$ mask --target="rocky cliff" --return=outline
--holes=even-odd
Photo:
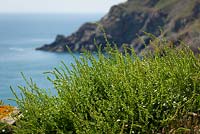
[[[111,8],[108,14],[98,21],[99,26],[95,23],[87,23],[81,26],[79,30],[67,37],[63,35],[58,35],[53,43],[37,48],[37,50],[41,50],[57,52],[63,52],[68,50],[67,46],[73,51],[77,51],[81,52],[84,48],[91,51],[96,51],[96,47],[94,44],[94,40],[95,38],[96,44],[100,44],[104,47],[106,44],[102,30],[101,26],[103,27],[107,35],[108,41],[117,45],[121,50],[124,43],[131,47],[135,48],[136,51],[139,52],[144,49],[144,44],[138,39],[138,35],[145,40],[148,45],[148,38],[143,32],[151,33],[157,36],[160,36],[160,29],[162,29],[162,35],[168,39],[173,41],[182,40],[189,44],[191,48],[196,52],[200,46],[200,0],[128,0],[127,2],[116,5]]]

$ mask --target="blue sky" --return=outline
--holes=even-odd
[[[109,8],[113,5],[126,1],[127,0],[0,0],[0,13],[103,13],[108,12]]]

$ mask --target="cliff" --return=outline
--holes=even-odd
[[[127,2],[116,5],[112,7],[107,15],[97,22],[99,25],[95,23],[87,23],[82,25],[79,30],[67,37],[63,35],[58,35],[53,43],[37,48],[37,50],[51,51],[56,52],[62,52],[67,51],[67,46],[73,51],[81,52],[85,49],[92,51],[96,51],[96,47],[94,44],[94,39],[96,40],[96,44],[100,44],[104,47],[106,44],[102,30],[101,26],[103,26],[108,38],[109,42],[113,43],[118,45],[119,49],[122,49],[122,45],[126,43],[129,47],[133,47],[137,52],[141,52],[144,48],[144,44],[138,39],[138,35],[145,40],[148,45],[149,38],[142,32],[144,31],[155,35],[160,37],[160,29],[162,29],[162,35],[168,39],[174,41],[182,40],[189,44],[194,51],[198,51],[197,47],[200,47],[200,0],[128,0]]]

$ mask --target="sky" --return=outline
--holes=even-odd
[[[108,12],[110,7],[113,5],[126,1],[127,0],[0,0],[0,13],[104,13]]]

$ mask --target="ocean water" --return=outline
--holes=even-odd
[[[67,53],[55,53],[39,51],[36,51],[35,48],[45,44],[51,43],[55,38],[57,34],[69,35],[77,30],[83,23],[92,21],[96,21],[100,19],[102,15],[100,14],[0,14],[0,100],[2,100],[7,104],[16,105],[14,101],[10,101],[9,99],[13,99],[14,97],[10,89],[10,85],[11,86],[19,93],[17,86],[22,85],[26,85],[21,75],[22,71],[28,78],[30,77],[37,83],[39,87],[44,88],[53,88],[53,85],[45,78],[48,76],[43,73],[52,69],[61,65],[61,61],[64,61],[69,67],[74,61],[71,55]],[[81,55],[77,53],[74,55],[78,57]]]

